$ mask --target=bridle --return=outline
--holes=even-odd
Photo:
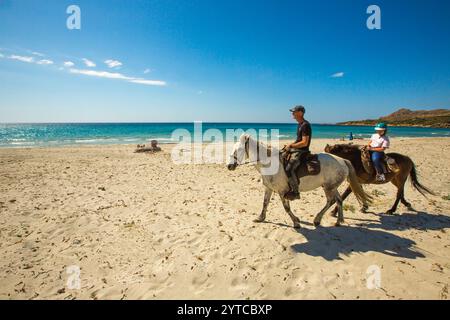
[[[236,165],[246,165],[250,164],[257,163],[260,161],[259,156],[259,143],[257,143],[257,156],[256,160],[252,161],[245,162],[241,164],[238,163],[238,159],[236,153],[236,151],[233,155]],[[249,158],[249,140],[248,136],[245,140],[244,148],[246,157]]]

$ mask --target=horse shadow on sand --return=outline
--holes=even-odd
[[[416,243],[409,239],[405,238],[380,230],[373,230],[365,227],[353,226],[342,226],[338,227],[321,227],[314,229],[308,229],[302,228],[297,231],[306,238],[306,242],[292,245],[291,247],[294,252],[308,254],[306,255],[321,257],[329,261],[338,260],[342,260],[341,255],[347,256],[354,253],[377,252],[396,257],[411,259],[426,257],[415,248]]]
[[[380,229],[394,231],[402,231],[412,229],[423,231],[436,230],[442,230],[446,228],[450,228],[450,216],[439,214],[432,214],[421,211],[417,211],[411,212],[393,215],[389,215],[369,213],[380,217],[376,220],[355,218],[348,219],[354,221],[361,221],[361,223],[357,223],[357,226],[372,229]]]

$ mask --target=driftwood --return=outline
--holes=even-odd
[[[162,151],[161,150],[161,148],[157,147],[158,148],[148,147],[140,147],[142,148],[138,148],[133,152],[137,153],[154,152]]]

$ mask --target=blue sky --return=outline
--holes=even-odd
[[[400,107],[416,109],[450,108],[450,1],[363,0],[319,1],[213,0],[208,1],[78,0],[0,0],[0,122],[75,122],[192,121],[291,122],[288,108],[296,104],[306,105],[308,119],[317,123],[376,117],[390,113]],[[81,9],[81,30],[69,30],[66,26],[66,7],[76,3]],[[366,29],[367,7],[376,3],[381,9],[381,30]]]

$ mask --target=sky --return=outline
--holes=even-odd
[[[254,0],[168,0],[160,1],[128,0],[0,0],[0,122],[188,122],[197,121],[220,122],[292,122],[289,107],[300,104],[306,107],[306,118],[315,123],[332,123],[340,121],[373,118],[388,114],[402,107],[417,109],[450,108],[450,0],[388,0],[324,0],[320,1]],[[366,25],[368,5],[377,4],[381,11],[381,30],[369,30]],[[68,30],[66,22],[70,15],[66,11],[70,5],[77,5],[81,11],[81,30]]]

